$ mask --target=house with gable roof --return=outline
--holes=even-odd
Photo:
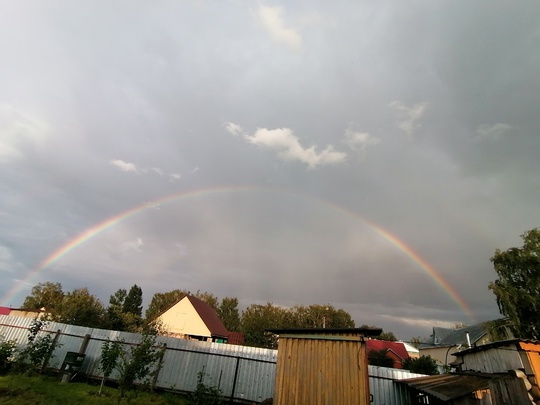
[[[161,313],[154,322],[158,323],[163,331],[168,336],[186,339],[226,343],[228,338],[229,333],[218,316],[215,310],[210,305],[195,297],[190,295],[186,295],[168,309]]]
[[[447,368],[452,366],[457,359],[452,353],[471,347],[483,345],[499,339],[494,339],[487,323],[484,322],[459,328],[451,328],[433,327],[433,333],[430,337],[430,339],[419,346],[419,351],[421,356],[430,356],[436,360],[440,372],[445,372]],[[503,331],[509,338],[513,337],[508,330]]]

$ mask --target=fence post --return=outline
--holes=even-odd
[[[57,346],[57,342],[61,333],[61,329],[58,329],[56,333],[52,343],[45,357],[40,370],[40,373],[44,373],[43,372],[47,366],[53,352]]]
[[[91,339],[91,335],[90,334],[86,334],[84,337],[80,347],[79,352],[81,354],[85,354],[90,340]]]
[[[233,403],[234,399],[234,397],[237,381],[238,371],[239,369],[240,357],[237,357],[236,360],[236,364],[234,377],[232,390],[229,403]]]

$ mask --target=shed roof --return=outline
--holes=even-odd
[[[489,389],[489,384],[490,380],[504,378],[509,378],[507,374],[503,375],[495,374],[481,374],[446,374],[415,378],[411,379],[397,380],[395,382],[405,384],[413,388],[442,400],[447,401],[459,398],[470,394],[475,391]]]
[[[382,328],[373,328],[367,327],[369,328],[294,328],[272,329],[268,329],[268,331],[277,334],[292,334],[301,335],[324,334],[333,334],[352,335],[375,336],[379,336],[382,332]]]
[[[227,338],[229,334],[228,330],[225,327],[212,306],[193,296],[188,295],[182,299],[188,299],[191,303],[209,330],[212,336]]]

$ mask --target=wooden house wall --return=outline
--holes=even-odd
[[[463,362],[462,367],[462,371],[472,371],[490,373],[505,373],[511,370],[525,368],[520,354],[514,345],[509,346],[506,346],[468,354],[462,357]]]
[[[370,405],[368,365],[365,342],[360,340],[358,336],[352,336],[347,340],[331,340],[308,337],[293,338],[280,336],[279,343],[274,401],[273,403],[279,405],[303,404],[318,405]],[[342,335],[335,338],[348,339]]]

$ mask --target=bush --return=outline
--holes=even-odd
[[[16,347],[16,343],[13,341],[6,341],[4,340],[0,342],[0,374],[4,374],[9,371],[13,362]]]
[[[435,359],[428,355],[429,356],[424,355],[418,358],[412,358],[406,359],[403,363],[403,368],[409,370],[414,373],[433,375],[439,374],[437,364]]]
[[[198,378],[197,386],[195,390],[192,395],[193,405],[220,405],[225,404],[225,398],[223,397],[223,393],[221,389],[217,387],[209,386],[204,383],[204,379],[206,375],[203,368],[203,370],[197,374]]]
[[[39,336],[37,335],[46,327],[47,322],[36,318],[32,321],[27,338],[27,345],[21,350],[16,353],[14,357],[13,367],[16,372],[32,371],[42,367],[46,367],[47,363],[50,359],[55,348],[60,346],[50,334]]]

